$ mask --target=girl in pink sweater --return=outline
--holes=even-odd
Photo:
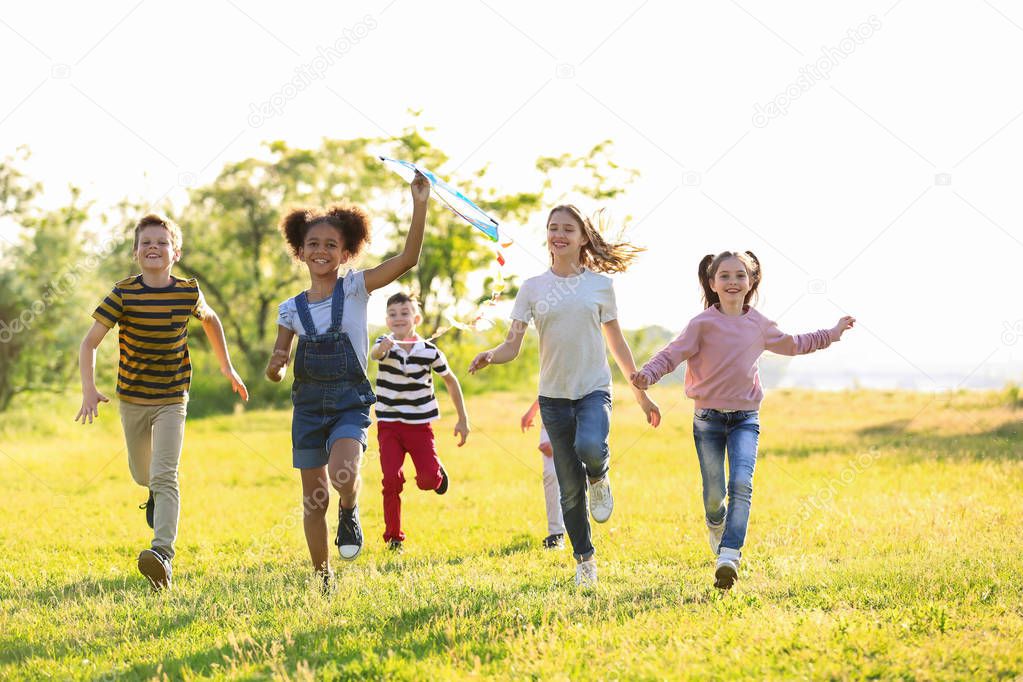
[[[692,319],[679,335],[630,378],[637,389],[645,390],[686,360],[685,394],[695,401],[694,437],[701,470],[706,518],[712,552],[716,555],[715,587],[728,590],[737,579],[740,556],[748,525],[759,433],[759,407],[764,395],[758,372],[758,359],[765,349],[783,355],[807,354],[827,347],[856,323],[854,317],[843,316],[833,328],[797,335],[784,334],[777,325],[749,305],[762,280],[761,266],[753,252],[728,252],[706,256],[700,261],[698,273],[706,310]],[[726,451],[728,460],[727,505],[725,470]]]

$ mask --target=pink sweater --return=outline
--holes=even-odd
[[[758,360],[765,349],[783,355],[807,354],[831,345],[829,329],[794,336],[783,333],[776,324],[748,305],[741,316],[728,316],[713,305],[691,320],[682,332],[645,364],[640,372],[653,384],[684,361],[688,361],[685,376],[685,394],[694,400],[696,408],[735,410],[757,410],[764,396],[759,377]]]

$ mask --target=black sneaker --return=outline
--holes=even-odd
[[[172,573],[171,560],[161,553],[152,549],[145,549],[138,555],[138,569],[149,581],[154,592],[171,586]]]
[[[403,552],[403,541],[398,539],[392,539],[388,541],[387,546],[388,550],[398,553]]]
[[[443,466],[441,466],[439,471],[441,478],[441,482],[439,486],[435,489],[436,494],[441,495],[445,494],[447,492],[449,485],[449,479],[447,474]]]
[[[553,550],[557,549],[558,550],[565,548],[564,534],[553,534],[546,537],[543,541],[542,545],[544,549]]]
[[[145,509],[146,522],[151,529],[154,528],[154,517],[155,503],[153,493],[150,489],[148,499],[144,504],[139,505],[138,509]]]
[[[363,536],[360,524],[357,506],[350,510],[345,509],[339,505],[338,531],[335,543],[338,547],[341,558],[345,560],[354,560],[360,552],[363,544]]]

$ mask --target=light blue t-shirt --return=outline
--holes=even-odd
[[[367,372],[368,338],[367,307],[370,293],[365,288],[364,271],[350,270],[343,279],[345,297],[342,324],[342,331],[348,335],[364,372]],[[302,324],[298,314],[294,296],[280,305],[277,324],[291,330],[300,335],[308,335]],[[308,305],[316,328],[315,333],[324,333],[329,329],[331,320],[331,296]]]

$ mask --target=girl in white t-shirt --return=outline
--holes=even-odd
[[[555,206],[547,219],[547,246],[551,256],[551,269],[524,282],[515,300],[510,331],[504,343],[475,357],[468,371],[473,374],[491,364],[508,363],[518,355],[530,319],[534,321],[539,335],[540,375],[538,391],[541,415],[552,445],[564,520],[577,563],[576,585],[591,587],[597,583],[595,554],[586,509],[587,488],[590,513],[599,524],[607,521],[614,507],[609,480],[608,432],[611,407],[611,373],[604,344],[610,350],[625,377],[636,371],[633,356],[618,323],[612,279],[599,273],[624,272],[642,250],[626,242],[608,243],[594,224],[572,205]],[[644,392],[630,385],[650,424],[656,427],[660,420],[659,408]]]

